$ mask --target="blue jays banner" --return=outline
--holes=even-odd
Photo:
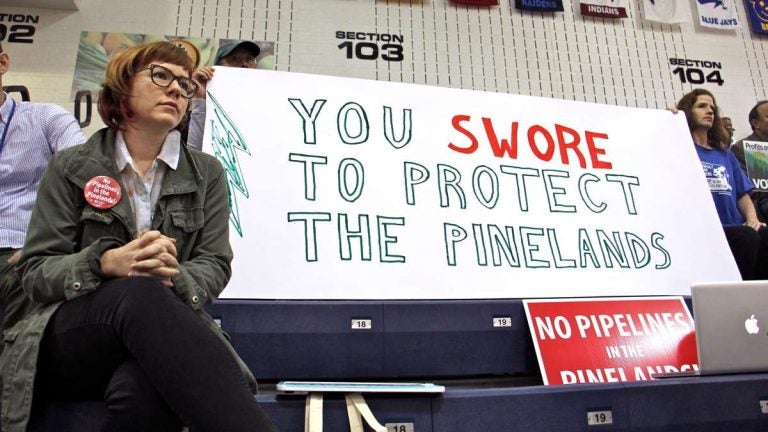
[[[539,11],[564,11],[562,0],[515,0],[515,6],[517,9]]]
[[[697,0],[697,7],[700,25],[704,27],[719,29],[733,29],[738,27],[739,25],[733,0]]]
[[[763,0],[745,0],[747,15],[751,23],[752,29],[756,33],[768,34],[768,4]]]

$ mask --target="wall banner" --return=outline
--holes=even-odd
[[[558,11],[562,12],[564,9],[562,0],[515,0],[515,7],[522,10],[541,11],[553,12]]]
[[[668,24],[682,23],[691,22],[691,17],[688,0],[642,0],[644,15],[645,20]]]
[[[593,16],[607,18],[626,18],[628,5],[626,0],[580,0],[580,11],[583,16]]]
[[[94,101],[98,98],[107,65],[110,59],[118,53],[130,47],[144,43],[182,39],[187,41],[196,47],[199,54],[200,66],[213,66],[214,58],[219,46],[225,39],[209,39],[193,37],[105,32],[81,31],[70,99],[75,100],[78,92],[89,91],[94,95]],[[274,42],[252,41],[260,47],[260,53],[256,60],[258,69],[274,69]]]
[[[663,110],[640,109],[514,95],[325,76],[219,67],[209,89],[204,149],[218,157],[227,169],[231,208],[231,237],[235,254],[233,278],[223,296],[231,298],[326,299],[445,299],[687,294],[692,281],[739,280],[739,274],[728,247],[683,115]]]
[[[608,298],[588,299],[524,300],[524,306],[545,385],[562,384],[642,381],[652,379],[653,374],[698,370],[698,362],[693,319],[681,297],[645,297],[641,298]]]
[[[768,2],[761,0],[745,0],[746,10],[748,18],[751,24],[752,29],[754,33],[768,34]]]
[[[736,11],[733,0],[697,0],[696,2],[700,25],[704,27],[727,30],[737,28],[739,25]]]
[[[473,6],[498,6],[498,0],[452,0],[453,3],[466,5]]]

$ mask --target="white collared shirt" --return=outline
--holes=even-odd
[[[157,157],[153,162],[151,167],[143,176],[139,173],[128,150],[122,131],[118,131],[115,146],[115,160],[122,180],[127,190],[123,192],[129,198],[134,215],[137,236],[150,229],[155,207],[158,200],[163,179],[168,167],[175,171],[178,167],[180,150],[180,133],[174,130],[168,134]]]

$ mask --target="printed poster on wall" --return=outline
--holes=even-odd
[[[542,376],[545,385],[639,381],[650,380],[654,374],[699,370],[693,320],[682,297],[653,297],[631,298],[617,298],[524,300],[524,305]]]
[[[751,27],[754,33],[764,34],[768,34],[768,3],[763,0],[745,0],[746,10],[748,18],[751,24]]]
[[[696,0],[699,22],[701,26],[710,28],[727,30],[737,28],[739,25],[734,0]]]
[[[747,174],[750,178],[754,186],[756,191],[768,191],[768,143],[756,141],[744,141],[744,154],[747,170]]]
[[[209,88],[204,149],[218,157],[227,170],[231,209],[231,240],[234,251],[233,277],[223,296],[227,298],[316,299],[443,299],[688,294],[692,281],[739,280],[739,274],[729,250],[683,115],[663,110],[640,109],[525,96],[316,75],[219,67]],[[696,213],[696,218],[676,217]]]
[[[643,15],[646,21],[650,21],[668,24],[682,23],[691,22],[691,15],[688,0],[642,0],[643,8]]]
[[[70,99],[74,100],[78,92],[89,91],[95,96],[100,92],[102,82],[105,75],[106,65],[113,56],[126,49],[139,44],[160,41],[168,41],[181,39],[190,42],[197,50],[198,58],[200,66],[213,66],[214,58],[220,44],[225,39],[213,39],[190,37],[110,32],[81,31]],[[260,53],[256,60],[258,69],[274,69],[274,42],[254,41],[260,48]]]
[[[564,11],[562,0],[515,0],[515,6],[517,9],[535,11],[549,11],[547,12]]]
[[[591,16],[607,18],[627,18],[627,0],[580,0],[580,11],[583,16]]]

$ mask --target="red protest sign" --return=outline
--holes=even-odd
[[[562,299],[525,300],[524,304],[529,326],[535,346],[544,384],[560,384],[637,381],[650,379],[652,374],[698,369],[693,319],[681,297],[647,297],[623,298]]]

